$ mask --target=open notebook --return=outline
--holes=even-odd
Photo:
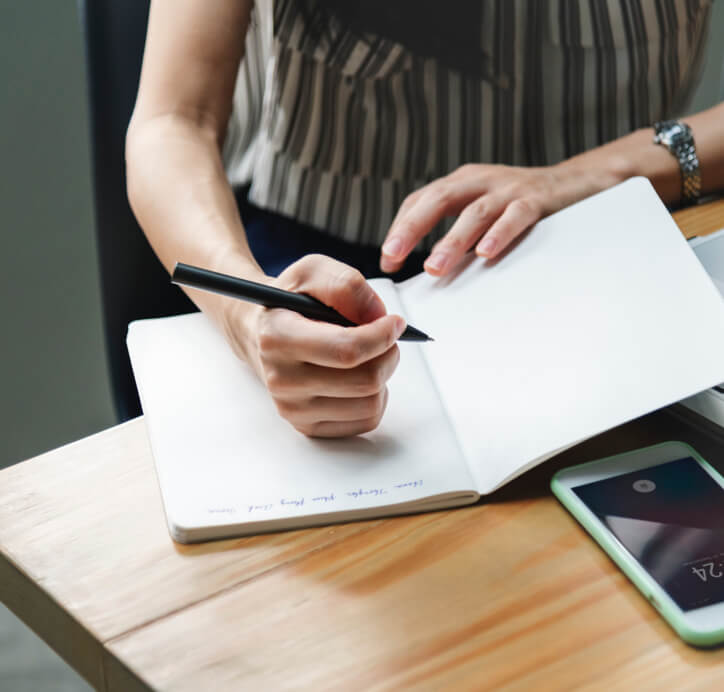
[[[724,228],[716,232],[700,237],[696,237],[689,240],[689,244],[724,299]],[[724,433],[724,382],[723,382],[682,401],[682,405],[707,420],[714,425],[713,431],[720,436]],[[699,423],[695,415],[690,422]],[[684,413],[679,408],[678,413]],[[711,426],[706,426],[711,430]]]
[[[216,329],[200,314],[134,322],[129,328],[128,345],[148,428],[170,532],[177,541],[185,542],[469,504],[569,445],[724,381],[724,302],[649,183],[639,177],[581,202],[542,221],[501,262],[467,261],[451,280],[420,275],[398,285],[384,279],[371,281],[387,306],[436,339],[426,344],[400,343],[401,361],[389,384],[389,407],[377,431],[351,439],[325,440],[305,438],[279,417],[272,402],[249,368],[233,355]]]

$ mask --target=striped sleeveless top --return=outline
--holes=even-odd
[[[256,205],[319,228],[332,235],[368,245],[380,245],[405,195],[468,162],[533,166],[551,164],[663,118],[682,114],[701,73],[712,0],[470,0],[482,3],[483,76],[470,76],[415,54],[396,42],[375,36],[360,38],[350,33],[322,41],[312,39],[296,0],[256,0],[236,87],[222,155],[231,185],[251,184],[249,198]],[[444,230],[445,224],[423,242],[428,248]]]

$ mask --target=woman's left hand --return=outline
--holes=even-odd
[[[435,244],[423,267],[434,276],[444,276],[473,246],[477,255],[489,258],[497,256],[518,236],[540,219],[596,191],[559,166],[528,168],[483,164],[468,164],[410,194],[402,204],[382,246],[381,269],[386,272],[397,271],[417,243],[445,217],[459,216],[449,232]]]

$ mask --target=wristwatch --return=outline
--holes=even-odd
[[[657,121],[653,126],[655,133],[653,141],[667,148],[678,161],[682,178],[682,204],[693,204],[699,199],[701,188],[700,166],[695,146],[692,130],[687,124],[676,120]]]

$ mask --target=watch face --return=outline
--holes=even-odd
[[[691,132],[689,127],[682,123],[676,123],[665,133],[665,137],[671,144],[675,146],[688,140]]]

